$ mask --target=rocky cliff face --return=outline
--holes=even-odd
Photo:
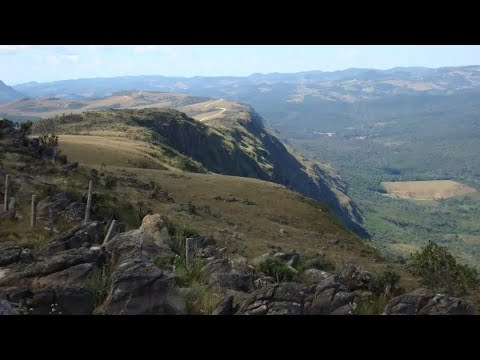
[[[324,164],[312,162],[297,154],[283,144],[265,124],[262,118],[247,105],[239,105],[236,109],[207,124],[195,120],[184,113],[171,109],[134,109],[111,110],[62,116],[35,124],[36,131],[54,130],[61,134],[81,134],[108,128],[112,129],[128,127],[131,133],[140,134],[144,140],[164,149],[167,154],[179,157],[177,163],[187,165],[181,169],[196,172],[210,171],[221,174],[255,178],[277,183],[328,206],[338,219],[348,228],[363,237],[369,237],[361,225],[362,217],[356,206],[346,193],[341,181],[332,168]]]

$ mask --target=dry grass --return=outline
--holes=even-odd
[[[397,244],[392,244],[390,247],[394,250],[403,254],[403,255],[407,255],[420,249],[420,246],[418,245],[406,243],[395,243]]]
[[[76,161],[82,164],[92,165],[105,163],[108,166],[134,167],[138,161],[145,161],[155,163],[156,159],[152,155],[162,156],[160,152],[147,143],[119,137],[103,136],[75,135],[59,135],[59,146],[61,151],[67,155],[70,161]]]
[[[184,94],[157,92],[135,91],[133,92],[126,92],[119,95],[114,95],[99,99],[77,100],[69,100],[35,99],[16,101],[0,105],[0,112],[13,115],[36,116],[43,118],[47,118],[66,113],[81,113],[85,111],[91,111],[112,108],[129,108],[133,109],[152,108],[173,108],[183,112],[195,119],[199,120],[205,117],[214,115],[220,112],[216,107],[226,108],[229,111],[237,111],[245,110],[245,106],[240,105],[232,101],[221,99],[210,99],[186,105],[182,105],[182,101],[189,97]]]
[[[450,180],[435,180],[433,181],[417,181],[395,182],[383,182],[382,184],[390,195],[392,195],[403,198],[419,200],[435,200],[463,195],[477,191],[477,190],[463,184]]]
[[[461,234],[459,236],[461,240],[470,245],[473,245],[480,244],[480,236],[476,235]]]

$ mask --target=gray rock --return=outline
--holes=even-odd
[[[38,202],[37,207],[38,217],[49,217],[49,207],[51,207],[54,214],[58,214],[66,209],[70,204],[76,200],[75,194],[68,192],[61,192],[49,197],[45,198]]]
[[[61,216],[69,220],[74,221],[81,221],[84,219],[85,215],[85,209],[86,205],[84,203],[80,202],[74,202],[66,206],[65,210],[61,211]]]
[[[212,313],[212,315],[232,315],[233,313],[233,301],[234,297],[231,295],[225,298],[215,309]]]
[[[275,278],[267,276],[266,276],[258,278],[254,282],[255,286],[257,289],[263,287],[267,285],[275,284],[276,282]]]
[[[475,315],[475,308],[473,304],[467,301],[442,294],[436,294],[427,289],[421,288],[410,293],[404,294],[394,298],[388,303],[383,314],[392,315]]]
[[[83,263],[68,268],[64,270],[53,273],[44,277],[36,278],[31,285],[37,288],[43,287],[58,286],[78,285],[79,286],[84,285],[87,280],[92,276],[100,270],[94,263]]]
[[[138,229],[140,230],[153,241],[160,244],[168,244],[170,241],[170,236],[168,232],[167,224],[163,217],[157,213],[152,215],[146,215],[143,220],[140,228]]]
[[[308,269],[304,271],[302,275],[303,279],[306,283],[319,283],[325,280],[331,276],[332,275],[324,271],[312,268],[313,269]]]
[[[248,266],[244,261],[238,260],[232,260],[225,258],[222,259],[214,260],[208,263],[201,271],[201,276],[204,281],[211,285],[217,285],[224,288],[247,292],[255,288],[253,272],[253,269]]]
[[[89,247],[96,243],[99,243],[104,240],[101,238],[103,234],[103,225],[98,222],[89,222],[91,223],[84,224],[69,230],[61,234],[51,242],[42,250],[42,254],[48,255],[52,255],[62,251],[78,248],[82,247],[86,242],[88,247]]]
[[[367,271],[360,267],[351,264],[346,266],[341,270],[341,275],[345,284],[349,289],[354,290],[363,288],[367,289],[372,279],[372,275]]]
[[[11,287],[7,288],[4,288],[0,290],[0,298],[2,298],[7,300],[13,303],[19,303],[27,299],[32,297],[32,295],[31,291],[25,288],[17,287]]]
[[[90,290],[75,286],[70,287],[55,287],[42,289],[36,292],[28,305],[31,309],[30,314],[37,315],[87,315],[92,314],[94,307],[94,296]]]
[[[103,263],[104,255],[102,252],[92,251],[90,249],[80,248],[61,252],[45,259],[29,264],[23,265],[8,272],[6,276],[0,279],[0,286],[30,286],[35,279],[36,278],[43,277],[69,268],[79,264],[88,263],[93,263],[99,266]]]
[[[161,315],[165,314],[176,315],[186,314],[186,303],[184,297],[180,295],[176,289],[172,287],[170,279],[163,276],[162,271],[152,264],[141,264],[129,263],[128,265],[116,269],[112,277],[113,286],[104,304],[104,313],[108,315],[151,315],[156,314]]]
[[[304,313],[304,302],[306,293],[308,289],[299,283],[285,283],[269,285],[254,291],[245,299],[237,314],[244,315],[300,315]]]
[[[5,300],[0,300],[0,315],[18,315],[18,314],[9,302]]]
[[[102,313],[114,315],[157,314],[187,314],[185,298],[172,286],[172,276],[166,273],[150,262],[150,259],[165,255],[171,252],[168,246],[161,242],[154,242],[151,235],[146,234],[141,230],[133,230],[116,236],[104,246],[113,267],[112,278],[112,287],[106,300],[102,307]]]
[[[342,281],[342,277],[330,276],[315,287],[314,288],[314,293],[313,297],[310,295],[306,302],[306,313],[310,315],[326,315],[336,313],[341,313],[343,310],[334,311],[353,302],[355,298],[355,294],[348,289]]]
[[[300,253],[294,250],[285,253],[281,252],[275,253],[274,256],[275,257],[281,260],[290,266],[295,266],[295,265],[300,259]]]
[[[2,245],[4,246],[0,246],[0,266],[6,266],[19,261],[22,250],[20,247],[12,245]]]
[[[20,255],[19,260],[20,262],[25,263],[31,263],[35,261],[36,259],[36,257],[34,253],[29,249],[23,249]]]

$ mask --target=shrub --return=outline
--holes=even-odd
[[[106,189],[111,190],[115,189],[117,185],[117,181],[116,178],[110,175],[105,178],[105,185]]]
[[[287,281],[291,281],[296,277],[296,272],[290,267],[279,259],[274,257],[268,257],[262,262],[258,265],[258,269],[267,276],[270,276],[275,278],[277,282]]]
[[[386,297],[393,297],[401,295],[405,290],[397,285],[402,277],[397,273],[393,271],[384,271],[380,276],[374,277],[369,285],[369,290],[373,293],[378,296],[382,295],[386,295]]]
[[[386,305],[386,299],[382,296],[377,296],[367,299],[363,299],[355,300],[354,310],[351,312],[355,315],[380,315],[383,311]]]
[[[408,262],[408,266],[414,276],[419,277],[423,285],[430,289],[440,292],[444,292],[456,296],[461,296],[465,294],[469,288],[473,288],[479,285],[479,278],[477,269],[466,265],[458,264],[454,256],[450,254],[447,248],[430,241],[423,249],[412,254]]]
[[[335,264],[324,255],[320,256],[321,255],[317,255],[312,257],[306,258],[299,263],[297,267],[297,270],[302,271],[308,268],[312,268],[324,271],[334,271],[336,267]]]
[[[111,286],[111,274],[110,270],[104,265],[101,272],[96,273],[91,277],[87,283],[87,287],[93,294],[95,298],[95,307],[101,305],[105,300],[108,295],[108,292]]]

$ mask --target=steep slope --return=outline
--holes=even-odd
[[[119,152],[122,148],[143,147],[149,150],[139,151],[143,157],[134,167],[173,168],[197,172],[209,171],[221,174],[255,178],[279,183],[323,203],[327,203],[344,224],[363,236],[367,235],[361,227],[361,217],[356,207],[345,194],[343,186],[331,168],[325,165],[310,162],[288,150],[264,123],[263,119],[248,106],[220,99],[205,101],[180,95],[169,94],[170,100],[161,102],[156,99],[155,105],[176,103],[178,108],[199,119],[196,120],[176,110],[154,108],[93,111],[51,118],[36,124],[35,128],[37,132],[54,131],[62,135],[61,140],[65,145],[64,149],[67,155],[75,153],[79,155],[78,161],[83,162],[90,152],[87,145],[83,150],[81,143],[91,143],[89,136],[98,136],[116,140]],[[106,148],[107,142],[91,148],[96,154],[90,158],[99,163],[111,164],[116,155]],[[158,96],[154,92],[137,96]],[[133,100],[136,94],[122,95]],[[101,146],[105,157],[97,153]],[[134,107],[152,106],[143,104]]]
[[[9,102],[10,101],[24,97],[25,97],[23,94],[17,91],[11,87],[6,85],[0,79],[0,104]]]

